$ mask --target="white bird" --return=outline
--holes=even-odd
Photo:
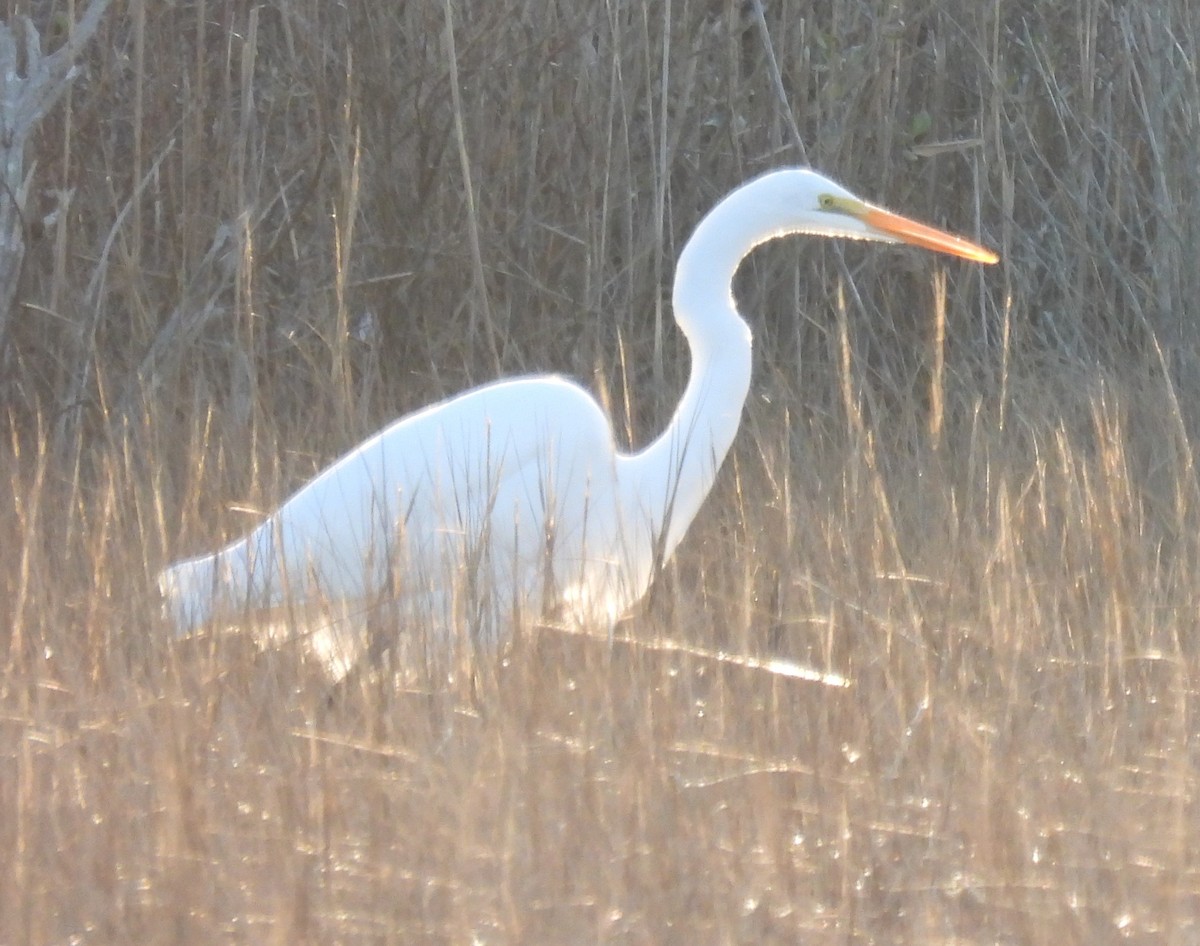
[[[907,243],[984,263],[996,263],[998,256],[981,246],[875,207],[812,170],[791,168],[769,172],[732,191],[702,220],[679,256],[673,291],[674,316],[690,346],[692,367],[685,392],[664,432],[633,454],[619,451],[608,419],[594,398],[574,382],[550,374],[502,381],[480,387],[396,421],[324,470],[247,535],[212,554],[172,564],[158,576],[166,614],[181,635],[203,626],[239,626],[251,619],[267,622],[285,636],[318,631],[316,651],[334,677],[341,677],[365,652],[422,627],[438,646],[496,645],[523,620],[556,615],[571,621],[612,623],[647,591],[657,567],[673,553],[705,499],[737,432],[751,377],[751,331],[736,309],[731,282],[743,258],[762,242],[792,234]]]

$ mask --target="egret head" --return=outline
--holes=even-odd
[[[789,234],[799,234],[890,242],[900,242],[984,263],[995,263],[998,258],[995,253],[972,242],[883,209],[858,197],[839,184],[810,169],[802,168],[786,168],[766,173],[738,190],[752,206],[746,215],[773,222],[773,227],[767,238]]]

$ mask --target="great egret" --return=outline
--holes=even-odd
[[[522,618],[558,614],[571,621],[612,623],[647,591],[657,566],[671,555],[700,508],[738,429],[751,378],[751,331],[736,309],[730,284],[741,261],[757,245],[789,233],[906,243],[988,264],[999,257],[983,247],[876,207],[812,170],[791,168],[769,172],[733,190],[701,222],[679,256],[673,291],[674,315],[690,346],[692,366],[685,392],[665,431],[634,454],[619,452],[608,420],[594,398],[573,382],[557,376],[536,376],[488,384],[398,420],[321,472],[249,534],[212,554],[172,564],[158,576],[167,614],[181,634],[212,624],[237,625],[250,616],[290,633],[322,632],[319,654],[335,677],[343,674],[380,635],[400,635],[406,627],[424,627],[447,645],[501,641]]]

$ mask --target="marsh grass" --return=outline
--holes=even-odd
[[[593,386],[629,442],[641,442],[668,417],[688,368],[667,304],[673,258],[700,214],[738,180],[796,157],[757,25],[741,4],[334,4],[130,3],[111,9],[81,79],[38,138],[35,195],[64,213],[27,257],[21,307],[3,344],[0,527],[0,942],[1178,942],[1200,937],[1197,719],[1200,497],[1192,448],[1200,374],[1196,349],[1197,33],[1188,4],[869,4],[773,5],[765,12],[783,87],[812,162],[870,196],[996,245],[1004,262],[988,271],[889,248],[771,245],[746,263],[736,289],[756,331],[756,380],[741,435],[707,506],[645,603],[608,638],[530,625],[501,659],[454,683],[363,674],[335,691],[293,650],[261,652],[237,636],[171,642],[151,582],[161,564],[237,535],[326,462],[390,418],[471,384],[522,371],[562,370]],[[59,5],[10,4],[53,33]],[[824,684],[792,675],[800,667],[832,675]]]

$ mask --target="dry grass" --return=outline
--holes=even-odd
[[[809,159],[872,197],[985,239],[1005,260],[990,271],[884,248],[773,245],[746,265],[737,290],[756,328],[758,376],[743,432],[710,502],[644,608],[608,642],[531,627],[474,694],[362,678],[333,697],[302,661],[228,640],[169,645],[149,578],[165,560],[227,538],[383,420],[473,383],[520,371],[561,370],[591,383],[635,442],[661,425],[688,367],[665,302],[675,251],[702,211],[733,184],[766,167],[797,161],[756,23],[733,2],[663,4],[127,2],[111,9],[76,88],[37,137],[35,195],[64,215],[31,249],[10,336],[1,341],[0,661],[0,942],[1170,942],[1200,942],[1199,712],[1200,494],[1192,451],[1200,362],[1195,343],[1200,30],[1189,3],[772,3],[766,24]],[[68,4],[9,1],[52,33]],[[793,679],[785,661],[844,675],[846,688]]]

